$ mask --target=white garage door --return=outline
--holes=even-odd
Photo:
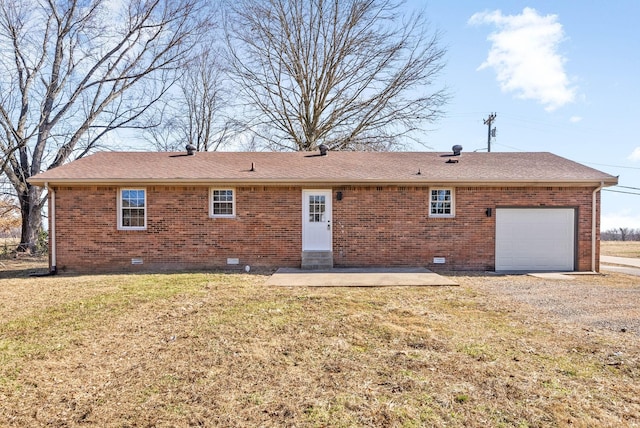
[[[575,209],[537,208],[498,208],[496,212],[496,271],[574,271],[575,233]]]

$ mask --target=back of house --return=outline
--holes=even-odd
[[[158,152],[100,152],[34,176],[29,183],[48,188],[51,270],[74,272],[131,272],[146,270],[219,269],[247,266],[263,268],[296,267],[321,269],[335,267],[386,267],[419,266],[439,271],[599,271],[600,188],[617,184],[615,177],[549,153],[336,152],[319,153],[307,152],[272,153],[260,152],[199,152],[194,154]]]

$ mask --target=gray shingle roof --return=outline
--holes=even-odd
[[[181,153],[157,152],[100,152],[34,176],[29,181],[33,184],[102,184],[137,183],[141,184],[164,183],[196,183],[257,184],[262,183],[299,184],[380,184],[384,183],[405,184],[472,184],[476,185],[505,184],[537,185],[554,184],[574,185],[617,184],[616,177],[550,153],[540,152],[518,152],[467,153],[454,157],[449,153],[425,152],[329,152],[325,157],[313,152],[199,152],[192,156]]]

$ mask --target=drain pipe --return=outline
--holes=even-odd
[[[57,275],[56,258],[56,243],[55,239],[56,235],[55,222],[56,217],[55,214],[55,191],[49,187],[49,183],[45,181],[45,187],[48,193],[49,211],[49,216],[50,220],[49,227],[49,271],[45,273],[33,273],[28,276],[33,277],[42,277]]]
[[[54,275],[57,273],[56,260],[56,208],[55,193],[54,189],[49,187],[49,183],[46,181],[45,186],[48,192],[49,202],[50,229],[49,232],[49,242],[50,260],[49,275]]]
[[[597,198],[597,194],[604,186],[604,182],[601,181],[599,186],[593,191],[592,198],[592,233],[591,264],[591,268],[592,272],[596,272],[595,266],[596,264],[596,241],[597,239],[596,234],[597,230],[596,226],[597,210],[597,206],[596,202]]]

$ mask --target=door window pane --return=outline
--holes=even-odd
[[[326,203],[324,195],[310,195],[308,203],[309,203],[309,222],[313,223],[316,222],[323,222],[325,219],[325,213]]]

